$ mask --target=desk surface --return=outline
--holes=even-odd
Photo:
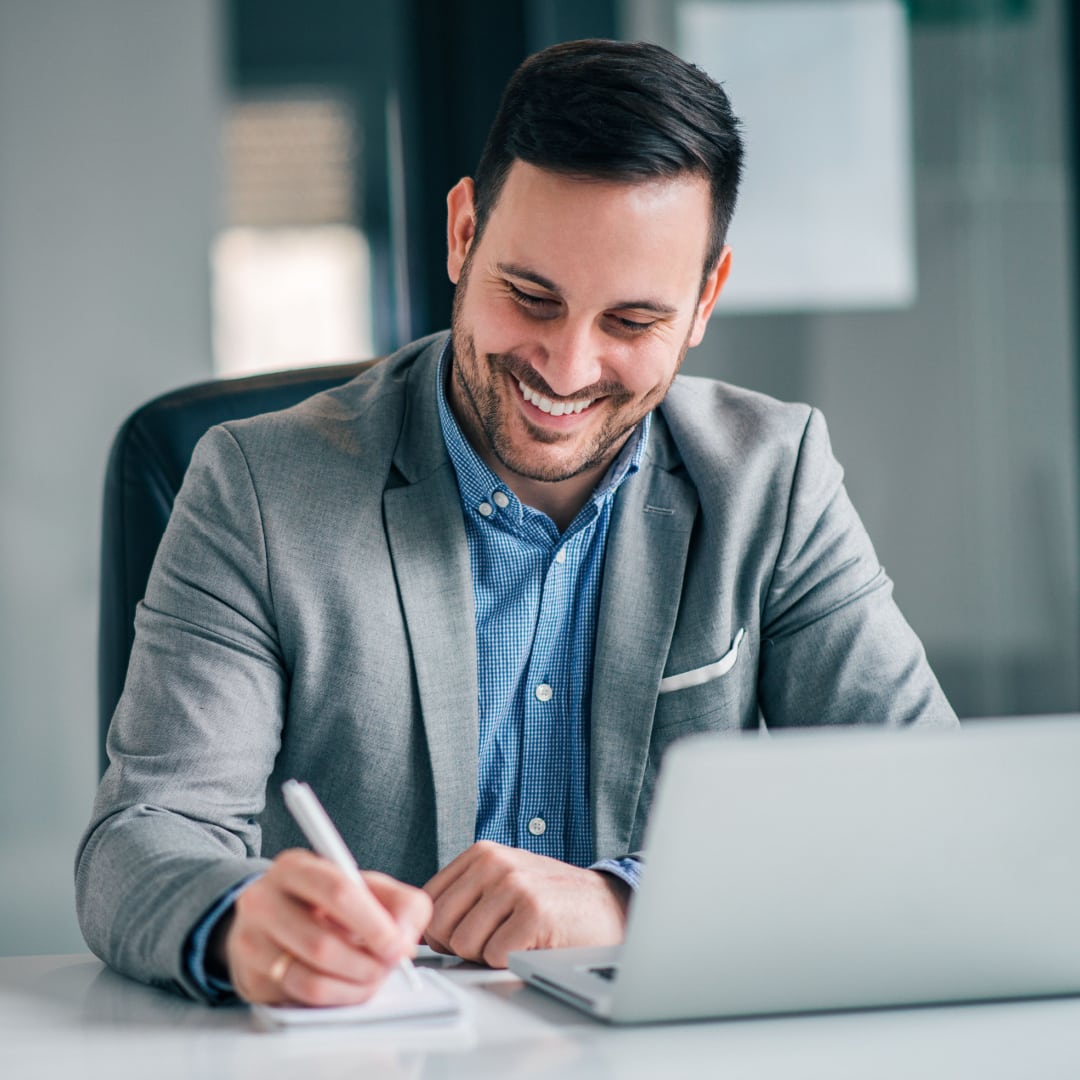
[[[227,1078],[325,1080],[365,1077],[418,1078],[558,1077],[562,1080],[682,1076],[758,1078],[918,1078],[1074,1077],[1080,1074],[1080,998],[927,1008],[884,1010],[612,1029],[526,987],[512,975],[463,965],[446,971],[465,990],[475,1009],[471,1032],[365,1031],[355,1028],[267,1033],[256,1030],[245,1007],[211,1009],[128,981],[87,955],[0,959],[0,1076],[57,1080],[151,1080]]]

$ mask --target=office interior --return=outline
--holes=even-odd
[[[882,162],[861,143],[889,121],[891,187],[863,190],[873,228],[889,216],[890,273],[865,291],[872,273],[830,291],[816,259],[831,233],[773,224],[767,265],[762,290],[719,305],[703,345],[689,354],[685,368],[822,408],[852,496],[949,697],[962,718],[1080,711],[1077,422],[1077,18],[1067,0],[853,0],[878,20],[855,32],[851,0],[192,0],[0,0],[0,706],[5,744],[0,759],[0,956],[83,950],[73,911],[72,862],[96,786],[96,646],[101,485],[110,440],[127,413],[152,396],[191,382],[265,368],[377,355],[447,324],[451,292],[445,276],[444,194],[473,165],[503,83],[524,55],[560,40],[589,36],[644,38],[677,48],[704,48],[694,28],[717,28],[760,20],[766,31],[740,78],[778,69],[758,84],[750,113],[740,108],[740,85],[717,69],[747,127],[746,191],[773,192],[780,173],[797,190]],[[816,130],[769,150],[761,133],[806,103],[799,78],[843,71],[868,84]],[[887,86],[859,42],[892,58]],[[737,211],[733,282],[741,270]],[[795,291],[769,293],[781,276]]]

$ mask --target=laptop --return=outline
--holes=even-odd
[[[611,948],[561,949],[511,953],[508,967],[534,986],[607,1021],[629,1023],[1080,993],[1080,716],[966,722],[962,731],[805,730],[761,736],[691,736],[673,745],[663,761],[645,841],[645,875],[630,909],[624,944]]]

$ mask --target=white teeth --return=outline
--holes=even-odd
[[[519,388],[525,400],[534,405],[542,411],[553,416],[558,416],[579,413],[590,406],[595,399],[559,402],[554,402],[548,398],[529,389],[523,382],[519,381]]]

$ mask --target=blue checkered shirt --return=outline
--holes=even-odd
[[[647,443],[651,417],[643,419],[583,508],[562,535],[548,515],[522,504],[480,459],[463,436],[449,408],[444,391],[450,348],[449,341],[439,364],[437,392],[442,433],[456,473],[462,500],[474,590],[479,697],[478,809],[475,836],[611,873],[636,889],[640,879],[641,863],[630,857],[594,862],[588,796],[589,705],[599,590],[614,493],[639,468]],[[187,954],[188,969],[201,988],[215,1000],[227,996],[233,988],[205,972],[206,949],[214,926],[254,875],[224,895],[193,931]]]
[[[571,863],[609,871],[636,888],[641,865],[631,858],[594,861],[589,796],[590,695],[600,584],[615,492],[639,468],[647,443],[651,417],[645,416],[594,491],[563,534],[547,515],[522,503],[479,457],[463,435],[449,407],[445,389],[451,343],[440,361],[437,394],[442,433],[456,474],[462,501],[475,600],[479,702],[478,808],[474,838],[495,841]]]

